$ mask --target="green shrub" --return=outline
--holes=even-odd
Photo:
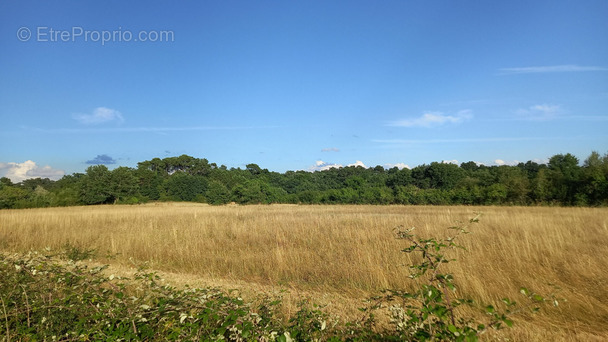
[[[38,253],[30,253],[24,256],[0,256],[0,296],[2,307],[0,336],[5,340],[102,340],[107,341],[130,340],[168,340],[172,341],[195,340],[253,340],[268,339],[278,335],[279,324],[267,301],[256,308],[240,299],[217,289],[180,289],[160,284],[158,275],[140,270],[132,280],[103,274],[104,267],[91,268],[71,260],[62,264],[49,256]],[[263,316],[255,312],[263,312]]]

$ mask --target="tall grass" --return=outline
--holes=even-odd
[[[227,283],[247,283],[256,288],[282,286],[310,293],[335,293],[342,297],[359,299],[384,288],[408,288],[411,284],[407,267],[410,256],[400,252],[404,242],[393,238],[392,229],[397,226],[416,227],[417,235],[439,237],[447,235],[446,228],[482,212],[481,223],[461,242],[468,249],[453,256],[459,261],[449,265],[462,294],[481,302],[495,303],[505,296],[516,298],[520,286],[549,294],[555,286],[562,288],[558,295],[568,300],[559,307],[529,319],[520,320],[509,334],[517,340],[602,340],[608,338],[608,221],[608,209],[523,207],[347,206],[306,206],[284,205],[258,206],[214,206],[169,203],[134,206],[103,206],[0,211],[0,249],[7,251],[39,250],[46,247],[57,249],[67,244],[97,251],[100,261],[124,266],[148,261],[153,269],[184,275],[182,279],[220,279]],[[105,254],[116,255],[115,259],[103,259]]]

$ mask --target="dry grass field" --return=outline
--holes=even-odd
[[[399,251],[406,246],[405,241],[395,239],[392,231],[396,226],[415,227],[418,235],[439,238],[448,235],[446,228],[482,213],[481,219],[460,242],[468,248],[453,255],[458,261],[449,265],[462,294],[484,303],[496,303],[504,297],[520,300],[519,288],[523,286],[545,294],[553,292],[552,284],[562,288],[557,296],[568,300],[556,308],[548,306],[536,315],[522,315],[515,318],[516,325],[497,336],[519,341],[601,341],[608,340],[608,208],[598,208],[382,206],[301,206],[291,205],[249,206],[213,206],[185,203],[166,203],[134,206],[102,206],[0,211],[0,250],[7,252],[62,248],[67,244],[97,250],[95,262],[110,263],[115,270],[126,272],[132,267],[147,262],[151,268],[160,271],[168,281],[179,284],[214,285],[239,289],[244,293],[275,292],[284,288],[287,305],[305,296],[326,305],[328,310],[349,317],[356,315],[362,299],[384,288],[407,288],[412,286],[407,267],[409,256]]]

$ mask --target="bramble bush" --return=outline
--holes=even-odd
[[[72,260],[62,263],[43,253],[32,252],[25,255],[0,256],[0,290],[2,326],[0,333],[4,340],[103,340],[107,341],[152,340],[182,341],[187,340],[270,340],[277,336],[280,325],[273,310],[276,303],[264,301],[256,308],[236,297],[214,288],[197,289],[191,288],[179,289],[161,284],[156,273],[139,270],[133,279],[104,274],[105,266],[91,268]]]

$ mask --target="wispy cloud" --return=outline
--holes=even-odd
[[[65,175],[65,171],[63,170],[55,169],[49,166],[40,166],[30,159],[22,163],[9,162],[7,163],[0,163],[0,175],[7,178],[16,183],[32,178],[48,178],[54,180],[58,179]]]
[[[608,71],[608,68],[604,67],[594,66],[565,65],[564,65],[556,65],[552,66],[543,66],[521,67],[505,68],[499,69],[501,75],[519,74],[540,73],[550,73],[573,72],[603,71]]]
[[[573,115],[569,116],[561,116],[558,118],[566,120],[589,121],[608,121],[608,116],[603,116],[583,115]]]
[[[91,114],[74,114],[72,117],[81,124],[89,125],[104,124],[102,123],[115,122],[120,123],[124,122],[124,118],[120,112],[116,110],[104,107],[96,107]]]
[[[101,165],[99,164],[105,165],[109,165],[116,164],[116,160],[106,154],[101,154],[103,155],[98,155],[94,158],[85,162],[86,164],[97,165]]]
[[[531,106],[525,109],[520,109],[516,111],[516,113],[520,119],[538,121],[546,121],[551,120],[555,118],[560,114],[561,109],[559,105],[547,104],[540,104]]]
[[[337,148],[335,147],[332,147],[328,148],[324,148],[320,151],[323,152],[337,152],[341,151]]]
[[[492,137],[488,138],[468,138],[446,139],[377,139],[371,140],[376,143],[392,144],[396,145],[411,144],[429,144],[452,143],[477,143],[500,142],[528,141],[539,140],[555,140],[557,139],[562,140],[565,138],[555,138],[533,137]]]
[[[425,112],[422,116],[414,118],[409,118],[391,122],[387,125],[397,127],[425,127],[427,128],[434,127],[446,124],[458,124],[472,119],[473,115],[471,110],[462,110],[453,115],[446,114],[442,112]]]
[[[110,133],[162,133],[177,132],[198,131],[221,130],[238,130],[261,129],[279,128],[279,126],[196,126],[174,127],[117,127],[95,128],[45,128],[26,126],[21,126],[20,128],[27,131],[32,131],[40,133],[59,134],[87,134]]]
[[[317,160],[319,161],[316,161],[315,165],[309,167],[308,170],[313,172],[316,171],[321,171],[328,170],[332,168],[342,168],[343,166],[342,164],[338,164],[325,162],[321,160]],[[361,161],[358,160],[354,163],[348,164],[347,167],[352,167],[350,166],[367,168],[367,166]]]

